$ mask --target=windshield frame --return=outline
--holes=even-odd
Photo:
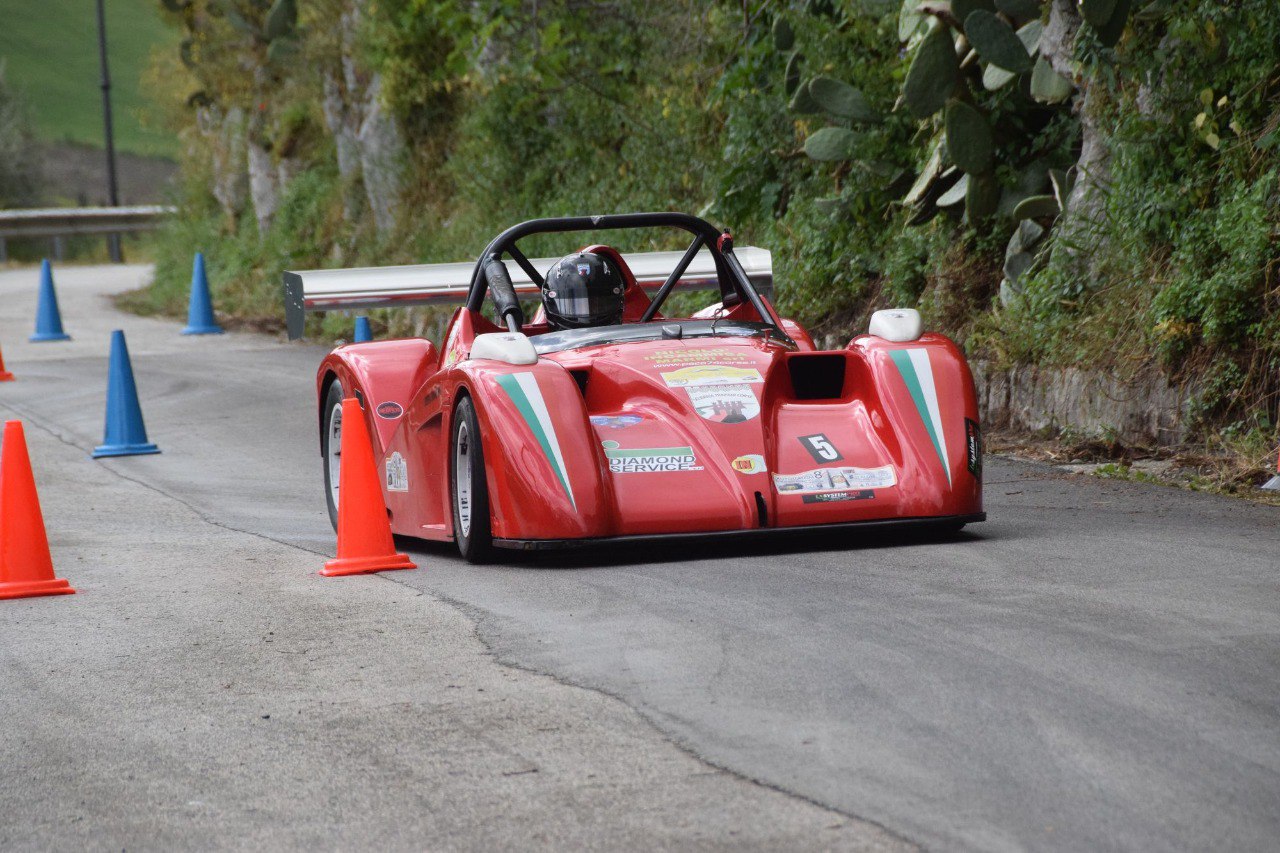
[[[528,336],[538,355],[576,350],[589,347],[661,341],[700,340],[719,338],[746,339],[760,339],[773,342],[792,350],[799,348],[787,335],[779,336],[771,325],[754,321],[695,319],[684,319],[647,323],[626,323],[613,325],[551,331]],[[679,326],[681,333],[679,337],[675,337],[666,330],[672,326]]]

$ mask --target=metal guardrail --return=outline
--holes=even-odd
[[[54,258],[61,258],[65,237],[92,234],[118,234],[151,230],[157,227],[163,218],[176,212],[174,207],[159,205],[144,205],[127,207],[97,207],[0,210],[0,262],[6,259],[5,239],[10,238],[54,238]]]

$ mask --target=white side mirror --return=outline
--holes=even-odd
[[[538,362],[538,356],[532,343],[525,335],[510,332],[478,334],[470,350],[470,359],[491,359],[515,365],[528,365]]]
[[[888,309],[874,312],[869,323],[869,334],[893,342],[907,342],[919,339],[923,331],[921,316],[916,309]]]

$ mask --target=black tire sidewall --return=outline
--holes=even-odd
[[[470,397],[462,397],[454,413],[454,420],[450,432],[449,456],[450,484],[450,505],[455,539],[462,557],[472,563],[483,563],[490,559],[493,548],[490,509],[482,441],[476,411]],[[457,490],[456,450],[458,437],[458,428],[461,423],[465,423],[470,437],[472,514],[470,535],[462,535],[458,511]]]
[[[344,390],[339,379],[335,379],[329,386],[325,397],[321,429],[321,452],[325,497],[331,523],[336,532],[338,524],[338,507],[334,502],[330,479],[329,454],[329,438],[331,421],[335,407],[340,406],[344,397]]]

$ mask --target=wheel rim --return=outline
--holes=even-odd
[[[327,445],[328,453],[327,463],[328,467],[330,493],[334,508],[338,507],[340,484],[341,434],[342,426],[342,404],[338,403],[332,409],[329,420],[328,441]]]
[[[472,456],[470,452],[469,430],[465,421],[461,421],[458,427],[455,444],[455,499],[460,532],[463,537],[469,537],[472,521]]]

